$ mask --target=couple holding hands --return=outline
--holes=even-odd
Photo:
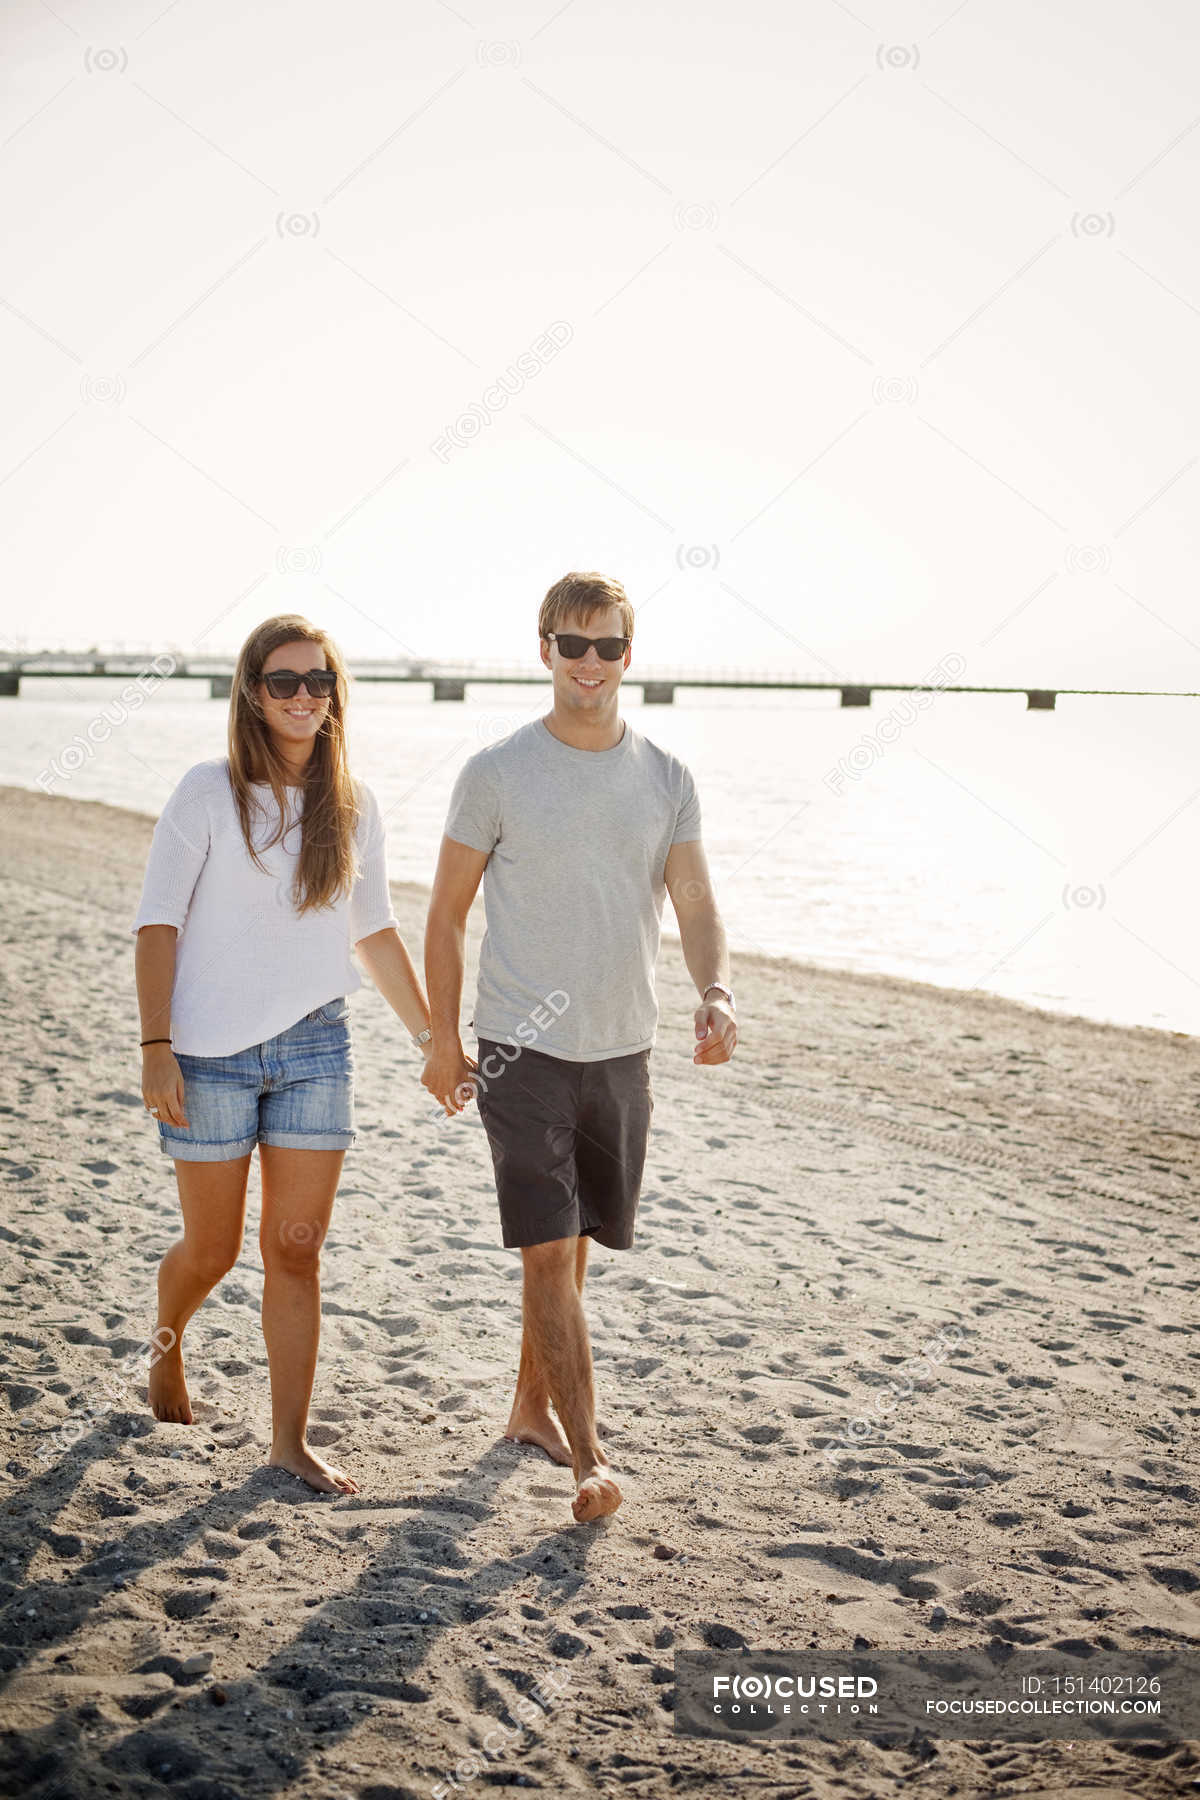
[[[272,1463],[325,1492],[357,1493],[355,1478],[325,1461],[305,1441],[320,1331],[319,1259],[353,1125],[353,1067],[347,995],[362,984],[352,952],[422,1050],[422,1083],[450,1117],[477,1101],[494,1164],[504,1246],[522,1251],[522,1345],[507,1437],[538,1447],[574,1473],[574,1518],[587,1522],[617,1510],[621,1487],[597,1438],[591,1353],[582,1299],[590,1238],[617,1250],[631,1247],[653,1101],[648,1062],[658,1017],[654,986],[664,892],[672,896],[687,968],[697,986],[694,1063],[727,1062],[737,1041],[727,948],[703,852],[697,791],[687,767],[620,719],[618,692],[632,653],[633,610],[620,583],[606,575],[570,573],[549,589],[537,619],[541,658],[553,676],[553,709],[467,759],[453,788],[425,931],[426,996],[393,914],[387,878],[384,823],[371,788],[350,776],[344,730],[349,678],[330,637],[295,614],[270,618],[253,631],[239,654],[230,707],[227,757],[194,765],[169,797],[156,826],[135,924],[144,1103],[158,1124],[161,1151],[174,1159],[184,1228],[158,1269],[158,1315],[148,1397],[158,1420],[192,1423],[180,1342],[188,1320],[240,1255],[251,1153],[260,1147],[263,1327],[271,1376]],[[473,1017],[478,1056],[468,1055],[460,1034],[467,915],[482,879],[486,918]]]

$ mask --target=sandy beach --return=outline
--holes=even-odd
[[[156,1264],[179,1228],[173,1169],[141,1104],[131,931],[153,822],[116,808],[1,788],[5,1307],[0,1362],[6,1491],[0,1506],[3,1791],[26,1796],[349,1796],[380,1800],[517,1785],[554,1794],[884,1795],[1169,1796],[1197,1788],[1200,1746],[962,1742],[915,1730],[904,1744],[704,1742],[673,1731],[673,1656],[681,1650],[1082,1644],[1113,1651],[1200,1645],[1197,1515],[1200,1055],[1195,1038],[1058,1017],[994,998],[735,956],[742,1044],[727,1070],[691,1066],[693,994],[675,944],[663,944],[653,1132],[634,1252],[593,1252],[588,1301],[607,1454],[629,1482],[625,1507],[600,1527],[573,1524],[569,1472],[502,1438],[518,1345],[519,1258],[500,1248],[490,1156],[476,1115],[436,1123],[405,1031],[369,985],[352,998],[359,1140],[349,1155],[323,1263],[324,1331],[310,1437],[360,1480],[359,1496],[326,1500],[264,1464],[269,1425],[254,1168],[243,1258],[191,1324],[185,1343],[196,1424],[156,1425],[131,1370],[151,1323]],[[942,1332],[954,1347],[885,1420],[871,1406],[882,1381]],[[490,1729],[531,1693],[554,1696],[499,1757],[479,1749]],[[426,894],[396,886],[397,913],[418,961]]]

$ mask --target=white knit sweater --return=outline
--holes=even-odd
[[[325,908],[297,914],[291,892],[300,843],[299,796],[289,806],[289,830],[272,848],[262,848],[278,815],[269,784],[255,784],[254,792],[270,813],[255,823],[255,839],[265,870],[256,866],[246,850],[225,758],[199,763],[187,771],[165,805],[155,828],[141,900],[131,931],[153,924],[173,924],[178,932],[170,1034],[177,1052],[203,1056],[231,1055],[283,1032],[311,1011],[363,985],[350,953],[352,944],[389,925],[396,926],[387,880],[384,825],[375,796],[363,782],[354,783],[361,811],[354,838],[360,871],[350,895]]]

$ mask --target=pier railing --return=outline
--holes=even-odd
[[[625,687],[640,687],[646,704],[671,704],[678,689],[838,693],[842,707],[869,707],[874,693],[1025,694],[1028,710],[1053,711],[1059,696],[1200,698],[1199,694],[1176,690],[1143,690],[959,683],[952,681],[865,681],[756,669],[642,669],[636,665],[625,678]],[[0,697],[18,697],[23,678],[208,680],[211,698],[229,698],[235,666],[233,657],[190,655],[170,650],[123,650],[110,652],[50,650],[0,654]],[[436,701],[463,701],[469,686],[504,685],[549,685],[549,673],[526,662],[477,662],[414,660],[354,660],[350,665],[351,678],[358,683],[425,684]]]

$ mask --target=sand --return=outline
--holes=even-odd
[[[1,1507],[3,1792],[26,1795],[357,1796],[372,1800],[519,1785],[554,1794],[884,1795],[1175,1794],[1195,1788],[1200,1759],[1188,1746],[964,1743],[916,1730],[904,1744],[709,1742],[675,1735],[671,1714],[674,1652],[746,1643],[757,1649],[1083,1644],[1132,1650],[1197,1644],[1197,1208],[1200,1060],[1195,1039],[1049,1015],[997,999],[741,956],[734,961],[743,1041],[730,1068],[700,1072],[690,1064],[692,998],[676,945],[664,945],[654,1127],[635,1251],[594,1251],[588,1297],[606,1448],[631,1489],[620,1514],[597,1527],[573,1524],[569,1473],[503,1438],[518,1338],[518,1257],[500,1249],[489,1158],[477,1116],[434,1124],[405,1031],[369,985],[353,997],[359,1124],[324,1253],[324,1332],[310,1436],[361,1481],[360,1496],[325,1500],[264,1463],[268,1423],[254,1176],[243,1258],[190,1326],[186,1344],[196,1425],[156,1425],[135,1378],[160,1256],[178,1231],[174,1176],[140,1100],[130,931],[152,822],[128,811],[0,789],[6,1307],[0,1362],[7,1495]],[[890,1416],[847,1442],[887,1375],[943,1331],[954,1347]],[[425,894],[396,887],[405,938],[419,955]],[[479,1750],[501,1716],[514,1728],[501,1754]]]

